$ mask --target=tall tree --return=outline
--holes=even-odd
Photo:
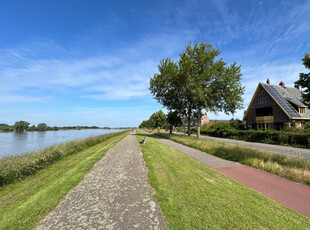
[[[150,128],[148,129],[163,128],[167,123],[167,119],[166,115],[161,111],[163,110],[159,110],[159,111],[152,114],[148,120],[144,120],[139,126],[139,128]]]
[[[197,119],[197,137],[200,138],[200,128],[202,111],[218,113],[223,112],[227,114],[233,113],[238,109],[242,108],[243,100],[241,96],[244,92],[244,88],[241,84],[241,78],[240,67],[235,63],[229,66],[221,59],[216,59],[221,52],[214,48],[213,45],[202,42],[192,47],[190,43],[186,48],[184,52],[180,54],[180,59],[177,63],[167,58],[161,61],[159,67],[159,74],[155,74],[150,81],[150,91],[158,101],[169,109],[172,109],[187,117],[188,129],[188,135],[190,135],[191,116],[195,115]]]
[[[13,125],[15,131],[19,133],[21,133],[27,129],[29,126],[31,124],[25,121],[17,121],[16,123],[15,121],[14,127]]]
[[[166,124],[167,120],[166,115],[161,111],[163,110],[159,110],[159,111],[152,114],[149,120],[150,120],[151,126],[154,128],[163,128]]]
[[[300,73],[299,76],[299,80],[294,83],[304,89],[302,93],[303,98],[306,102],[310,103],[310,72],[308,73]],[[305,55],[303,59],[302,60],[305,67],[305,68],[310,69],[310,55],[309,53],[305,53]]]
[[[154,96],[157,101],[170,110],[174,110],[183,116],[187,117],[188,124],[190,124],[193,111],[192,112],[191,102],[188,97],[187,89],[183,86],[187,83],[182,81],[180,77],[180,72],[179,68],[178,63],[171,60],[172,59],[167,58],[160,61],[160,65],[158,67],[159,73],[154,75],[150,80],[150,85],[149,89]]]
[[[182,119],[179,115],[177,111],[170,111],[167,115],[167,120],[169,127],[170,133],[172,133],[173,127],[177,126],[182,125]]]
[[[48,127],[46,123],[41,123],[37,125],[37,130],[40,131],[45,131],[49,128]]]

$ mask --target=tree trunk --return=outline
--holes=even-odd
[[[197,128],[197,137],[199,140],[200,136],[200,132],[201,120],[201,110],[199,107],[198,111],[198,115]]]
[[[189,112],[188,119],[188,136],[190,136],[190,128],[191,124],[190,126],[191,116]]]

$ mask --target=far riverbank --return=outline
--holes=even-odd
[[[36,131],[26,132],[21,133],[9,132],[0,132],[0,159],[6,156],[17,155],[29,152],[37,151],[44,148],[48,146],[79,139],[84,139],[89,137],[111,133],[121,131],[114,129],[83,129],[79,130],[70,130],[48,131],[40,132]]]

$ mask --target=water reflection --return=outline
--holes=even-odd
[[[86,130],[70,130],[62,131],[64,130],[56,131],[35,132],[13,133],[15,132],[5,133],[0,133],[0,158],[9,155],[16,155],[28,152],[36,151],[45,147],[63,142],[79,139],[84,139],[91,136],[95,136],[118,131],[120,130],[91,129]]]

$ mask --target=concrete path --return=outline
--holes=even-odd
[[[302,157],[310,159],[310,149],[300,148],[285,146],[269,144],[253,142],[250,142],[238,140],[223,138],[214,137],[206,136],[201,136],[201,138],[208,139],[206,140],[225,142],[231,144],[237,145],[249,148],[254,148],[269,152],[271,152],[281,154],[286,154],[292,157]],[[183,135],[185,134],[179,133],[173,133],[179,135]],[[191,136],[195,136],[197,135],[193,135]]]
[[[65,197],[55,210],[48,215],[39,225],[37,229],[130,229],[166,229],[163,216],[158,205],[153,198],[153,193],[147,179],[147,170],[135,135],[129,135],[121,141],[103,157],[75,188]]]
[[[269,173],[247,166],[238,163],[225,160],[211,155],[196,149],[188,147],[164,138],[154,135],[151,136],[155,138],[164,144],[179,151],[180,152],[202,163],[207,165],[224,174],[255,190],[264,195],[310,218],[310,187],[303,185]]]

